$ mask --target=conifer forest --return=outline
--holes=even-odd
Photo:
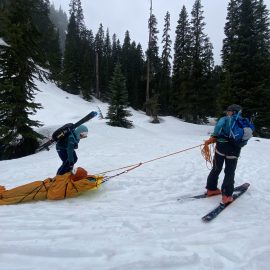
[[[158,22],[153,10],[149,8],[149,18],[145,25],[149,32],[148,49],[144,51],[139,40],[131,40],[132,33],[127,29],[123,40],[119,39],[116,34],[110,32],[110,26],[104,27],[101,21],[96,33],[86,27],[84,20],[84,12],[80,0],[70,0],[68,15],[61,9],[56,9],[49,0],[0,0],[0,160],[20,157],[34,153],[38,147],[42,135],[36,131],[43,124],[31,118],[42,105],[34,101],[35,92],[39,90],[35,80],[50,80],[67,92],[78,95],[89,102],[94,97],[109,104],[108,124],[132,129],[132,124],[127,118],[130,114],[128,108],[145,111],[153,123],[159,124],[159,116],[173,116],[188,122],[198,124],[207,124],[209,117],[219,117],[229,104],[239,104],[244,108],[243,115],[252,119],[256,128],[256,136],[270,139],[270,15],[264,0],[228,0],[227,15],[223,31],[225,35],[221,53],[222,60],[220,65],[214,65],[213,46],[205,30],[204,8],[201,0],[195,0],[190,14],[184,5],[180,10],[176,28],[171,28],[170,13],[164,10],[164,21]],[[158,33],[162,33],[162,40],[158,40]],[[175,40],[171,40],[171,33],[175,33]]]

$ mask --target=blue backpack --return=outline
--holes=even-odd
[[[255,129],[254,125],[252,124],[248,118],[244,118],[240,117],[240,115],[241,111],[239,111],[235,119],[235,121],[232,121],[232,125],[230,127],[230,132],[229,137],[230,141],[239,147],[242,147],[246,145],[249,139],[253,136],[253,132]]]

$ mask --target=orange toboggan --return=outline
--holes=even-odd
[[[67,173],[63,175],[58,175],[53,178],[48,178],[42,181],[36,181],[20,186],[14,188],[7,191],[4,186],[0,186],[0,205],[5,205],[33,201],[49,199],[50,200],[59,200],[78,196],[81,192],[97,189],[101,184],[103,180],[103,176],[88,175],[84,169],[79,167],[75,174],[71,173]]]

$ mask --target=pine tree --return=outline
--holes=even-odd
[[[41,108],[40,104],[34,102],[35,91],[38,90],[34,81],[35,78],[41,78],[41,71],[35,63],[41,63],[44,56],[40,54],[41,48],[39,47],[42,36],[34,24],[33,15],[40,12],[37,8],[36,1],[32,0],[10,0],[5,8],[0,10],[0,25],[2,25],[1,34],[9,46],[0,46],[0,119],[0,135],[1,159],[15,158],[34,153],[38,145],[38,140],[41,136],[33,128],[41,126],[40,122],[30,119],[31,116],[35,114],[36,110]]]
[[[104,52],[102,64],[103,76],[103,92],[104,100],[108,100],[109,98],[109,82],[111,78],[113,72],[112,55],[112,47],[110,35],[109,30],[107,27],[104,43]]]
[[[122,48],[122,52],[121,63],[123,74],[126,79],[126,83],[128,94],[128,101],[131,106],[133,106],[134,105],[133,100],[134,93],[133,95],[134,87],[133,75],[134,69],[134,63],[131,58],[132,56],[131,41],[129,31],[125,31],[125,36]]]
[[[64,55],[63,68],[62,85],[63,89],[70,93],[75,94],[79,94],[81,89],[80,81],[81,79],[80,69],[81,61],[80,62],[81,57],[79,47],[80,49],[80,39],[78,31],[78,27],[76,24],[76,20],[73,12],[69,18],[68,30],[66,40],[65,51]]]
[[[159,97],[159,101],[161,105],[161,112],[166,114],[170,111],[168,111],[169,103],[169,98],[171,87],[171,65],[170,61],[171,57],[171,45],[172,43],[169,32],[170,32],[170,14],[171,13],[167,12],[164,20],[165,22],[164,26],[162,39],[163,49],[161,59],[161,71],[160,78]]]
[[[103,26],[104,25],[100,24],[98,31],[95,37],[95,43],[96,63],[96,97],[99,98],[104,99],[105,97],[104,92],[104,67],[102,64],[104,60],[104,49],[105,37],[104,33]]]
[[[80,94],[83,88],[82,84],[85,84],[85,78],[82,78],[82,65],[84,61],[85,52],[82,52],[85,43],[84,41],[85,37],[86,29],[84,22],[84,18],[80,0],[71,0],[70,5],[70,17],[68,26],[68,30],[66,38],[65,51],[64,55],[62,85],[63,89],[70,93],[75,94]]]
[[[192,104],[190,99],[189,101],[189,95],[190,87],[191,83],[190,78],[192,63],[192,51],[191,46],[192,42],[191,29],[190,23],[188,17],[187,11],[185,6],[183,6],[180,13],[178,23],[176,29],[176,36],[174,46],[173,74],[172,75],[172,88],[173,90],[171,98],[171,102],[173,106],[173,114],[183,119],[190,120],[191,118],[190,116],[192,112]]]
[[[131,114],[127,109],[128,101],[128,92],[127,94],[125,79],[122,73],[121,69],[121,65],[118,63],[115,67],[112,79],[110,83],[111,96],[110,101],[110,105],[108,111],[107,117],[109,120],[108,124],[112,126],[124,127],[125,128],[130,128],[133,126],[131,121],[125,118],[132,115]]]
[[[254,114],[255,111],[258,116],[255,120],[255,123],[257,131],[260,135],[265,137],[270,138],[270,102],[269,104],[270,96],[270,22],[269,11],[266,7],[263,0],[260,0],[254,3],[256,4],[255,11],[256,24],[257,48],[256,53],[257,73],[253,75],[255,75],[257,79],[257,92],[259,92],[259,99],[256,103],[258,104],[250,104],[250,112]]]
[[[114,67],[118,62],[121,63],[122,59],[122,47],[120,42],[117,38],[116,34],[113,34],[112,39],[112,63]]]
[[[83,11],[82,7],[81,2],[80,0],[71,0],[69,5],[70,9],[69,11],[71,15],[72,14],[73,14],[75,19],[75,23],[77,27],[79,36],[83,33],[86,27],[85,27]]]
[[[225,78],[223,84],[224,89],[221,101],[224,107],[230,103],[237,103],[243,106],[250,114],[257,113],[258,115],[255,121],[257,132],[262,136],[270,136],[270,115],[269,113],[270,107],[268,102],[270,90],[270,41],[269,14],[263,1],[247,0],[239,0],[235,1],[231,0],[228,7],[228,11],[227,22],[225,26],[225,36],[223,50],[223,66],[225,73]]]
[[[49,16],[52,22],[57,29],[59,34],[59,42],[62,55],[64,53],[65,45],[66,34],[68,23],[68,21],[67,14],[62,10],[61,5],[59,9],[60,10],[56,10],[53,4],[50,7],[50,11]]]
[[[51,21],[49,17],[49,11],[50,5],[48,0],[35,0],[35,12],[32,16],[34,25],[36,26],[41,35],[39,47],[41,48],[44,55],[41,63],[37,63],[43,66],[50,70],[50,79],[51,79],[57,82],[60,81],[61,65],[61,61],[62,55],[60,50],[59,39],[59,34]]]
[[[191,22],[191,28],[192,38],[191,42],[192,52],[192,66],[190,78],[190,89],[189,93],[190,105],[192,106],[191,117],[192,122],[196,123],[207,122],[206,117],[209,113],[208,107],[212,105],[213,100],[211,98],[209,101],[209,95],[212,96],[211,89],[209,89],[209,81],[211,78],[211,73],[213,69],[213,60],[212,45],[204,31],[205,22],[204,21],[202,6],[200,0],[196,0],[193,6],[191,14],[192,15]]]
[[[133,41],[130,45],[128,55],[127,63],[129,63],[129,67],[127,69],[128,73],[127,77],[126,77],[128,81],[127,85],[129,88],[128,87],[129,102],[130,106],[131,106],[136,109],[143,109],[143,104],[145,100],[145,90],[144,71],[144,65],[145,67],[143,52],[140,44],[137,45],[135,41]]]
[[[92,31],[90,30],[85,29],[81,35],[81,53],[83,56],[83,60],[81,64],[80,71],[81,75],[80,80],[81,88],[81,92],[84,99],[89,101],[93,98],[92,97],[95,81],[95,56],[94,39]]]
[[[157,34],[160,32],[157,29],[157,22],[156,18],[154,14],[151,14],[149,20],[149,41],[148,48],[146,52],[148,69],[148,79],[147,88],[149,87],[150,88],[146,90],[146,100],[145,104],[146,112],[147,115],[151,115],[153,118],[155,123],[158,122],[157,118],[157,114],[153,115],[153,112],[157,113],[158,109],[151,108],[152,104],[158,107],[158,103],[153,102],[157,100],[157,96],[159,88],[160,78],[160,71],[161,63],[158,52],[159,51],[158,44],[158,38]],[[152,98],[155,100],[150,100]]]

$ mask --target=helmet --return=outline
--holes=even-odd
[[[78,140],[80,140],[81,136],[82,134],[84,138],[87,137],[88,133],[88,129],[85,125],[81,125],[75,129],[75,134]]]
[[[87,177],[88,173],[84,168],[80,167],[79,167],[75,169],[71,177],[73,181],[77,181],[83,179]]]
[[[241,106],[236,104],[231,104],[233,105],[228,106],[226,111],[230,111],[236,113],[238,113],[240,111],[241,112],[242,111],[242,107]]]

